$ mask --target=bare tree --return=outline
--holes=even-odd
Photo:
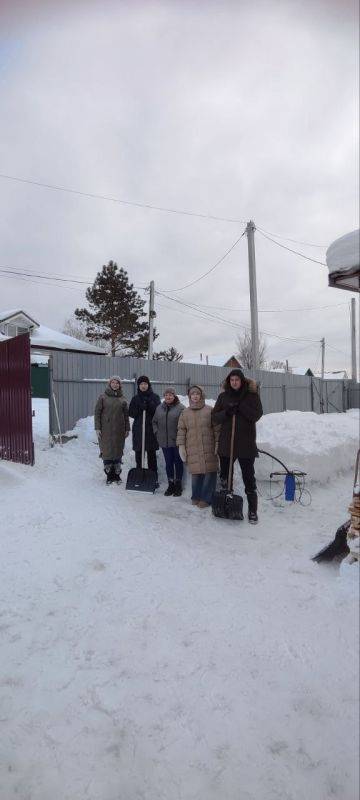
[[[67,335],[82,341],[91,341],[87,338],[86,331],[86,326],[83,322],[79,320],[73,315],[66,319],[63,328],[62,332]]]
[[[251,334],[246,330],[243,334],[239,334],[236,341],[237,349],[237,356],[243,368],[252,369],[252,349]],[[261,335],[259,338],[259,357],[258,368],[264,368],[265,366],[267,351],[266,342]]]

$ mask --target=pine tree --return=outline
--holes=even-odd
[[[115,261],[109,261],[97,275],[93,285],[86,290],[86,298],[90,308],[75,309],[75,317],[86,324],[86,335],[89,340],[95,341],[102,340],[110,343],[111,349],[111,355],[121,354],[141,356],[145,355],[148,348],[149,328],[144,309],[145,303],[134,289],[133,284],[129,283],[128,274],[122,267],[118,267]],[[154,338],[159,334],[154,333]]]

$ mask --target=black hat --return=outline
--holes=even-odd
[[[229,374],[226,378],[230,380],[231,377],[236,376],[240,378],[243,383],[245,380],[245,376],[242,370],[238,368],[234,368]]]
[[[151,387],[150,379],[147,376],[143,375],[145,376],[140,376],[137,380],[138,389],[141,383],[147,383],[150,389]]]

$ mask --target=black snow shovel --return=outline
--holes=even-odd
[[[215,492],[212,504],[212,509],[214,516],[221,518],[233,520],[243,520],[243,498],[239,495],[235,495],[233,492],[233,473],[234,451],[235,426],[236,420],[235,415],[233,415],[232,420],[231,442],[230,453],[230,458],[227,490],[218,492]]]
[[[145,460],[145,435],[146,413],[146,409],[143,410],[142,427],[142,439],[141,462],[141,468],[133,468],[129,471],[126,484],[126,490],[150,493],[154,493],[156,488],[157,479],[156,474],[151,470],[144,468]]]

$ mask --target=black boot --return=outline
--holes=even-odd
[[[177,480],[175,482],[175,486],[174,491],[173,493],[174,497],[180,497],[182,494],[182,485],[181,480]]]
[[[250,523],[255,524],[258,522],[257,507],[258,503],[257,492],[252,492],[247,494],[248,506],[248,519]]]
[[[115,479],[115,472],[114,467],[112,464],[111,466],[104,469],[106,476],[107,474],[107,479],[106,483],[109,484],[111,484]]]
[[[167,490],[164,492],[164,496],[170,496],[174,495],[175,487],[174,481],[169,480],[168,486]]]

